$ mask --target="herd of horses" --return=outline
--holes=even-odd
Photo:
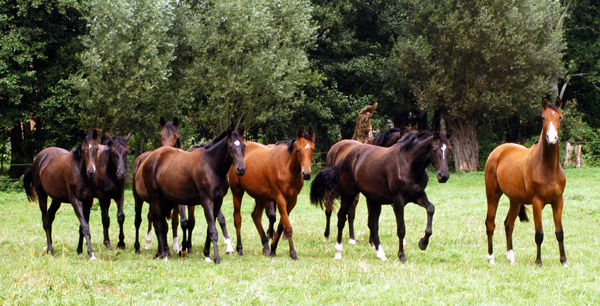
[[[233,196],[234,217],[237,239],[236,251],[243,256],[240,207],[245,193],[255,199],[255,206],[251,215],[261,240],[264,256],[275,256],[278,243],[283,235],[288,240],[290,258],[298,260],[293,241],[293,229],[289,219],[305,180],[311,180],[315,140],[314,130],[300,128],[295,138],[271,146],[244,140],[243,129],[228,128],[208,143],[182,150],[177,117],[170,123],[161,118],[161,148],[143,153],[134,162],[132,189],[135,202],[135,251],[140,253],[139,230],[142,220],[143,202],[149,203],[146,249],[150,245],[152,225],[158,240],[158,250],[154,257],[167,259],[170,255],[167,239],[168,218],[172,219],[173,249],[184,254],[192,250],[192,234],[195,224],[194,209],[201,204],[207,224],[206,238],[203,253],[207,261],[220,262],[216,221],[220,223],[229,254],[234,252],[221,209],[224,197],[230,188]],[[425,192],[429,179],[427,169],[431,164],[435,169],[437,181],[444,184],[449,178],[448,163],[451,147],[449,134],[438,131],[415,131],[409,128],[400,129],[392,128],[365,144],[351,140],[343,140],[332,146],[327,155],[325,167],[314,178],[310,190],[310,202],[324,208],[326,216],[325,238],[329,239],[330,219],[335,200],[339,198],[337,240],[335,246],[335,259],[342,259],[342,239],[345,222],[349,222],[350,244],[355,243],[353,222],[359,194],[365,195],[368,212],[369,241],[382,261],[387,258],[379,238],[379,221],[382,205],[391,204],[395,215],[399,242],[398,258],[405,262],[404,241],[405,233],[404,206],[411,202],[427,209],[427,221],[425,234],[418,243],[420,250],[426,250],[432,232],[432,222],[435,209]],[[123,229],[123,196],[128,171],[127,158],[129,134],[125,137],[106,135],[106,145],[98,144],[98,133],[94,130],[89,134],[80,131],[80,143],[72,152],[56,147],[46,148],[39,153],[24,177],[24,187],[29,200],[38,199],[47,241],[44,251],[54,255],[52,244],[52,224],[61,203],[71,203],[80,222],[77,252],[82,254],[84,238],[90,260],[95,259],[90,238],[89,217],[94,197],[100,200],[105,246],[110,249],[108,209],[112,198],[117,204],[117,219],[120,228],[118,248],[125,248]],[[485,222],[488,241],[488,262],[494,264],[492,241],[499,198],[504,194],[509,198],[510,207],[504,223],[507,240],[507,259],[511,265],[515,263],[512,235],[516,216],[523,222],[528,220],[525,204],[532,204],[537,248],[536,263],[541,266],[541,245],[543,238],[541,211],[546,204],[551,204],[560,254],[560,262],[567,265],[563,241],[564,236],[561,221],[565,176],[559,160],[558,138],[562,116],[559,97],[552,103],[545,97],[542,101],[544,123],[539,141],[529,148],[511,143],[500,145],[489,156],[484,171],[488,210]],[[269,228],[266,233],[262,225],[263,212],[269,217]],[[180,218],[183,233],[180,249],[177,235]],[[275,231],[277,211],[281,217]],[[211,244],[213,248],[213,259],[209,258]],[[47,206],[48,195],[53,201]]]

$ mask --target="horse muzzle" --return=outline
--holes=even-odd
[[[236,167],[236,174],[239,176],[243,176],[245,173],[246,172],[246,168],[244,167]]]
[[[311,178],[311,172],[305,173],[303,170],[302,173],[301,173],[303,177],[304,180],[310,180]]]
[[[88,170],[87,173],[86,172],[88,178],[91,179],[95,178],[96,174],[96,171],[92,170]]]
[[[442,173],[438,172],[437,177],[439,183],[446,183],[449,178],[449,174],[448,172]]]

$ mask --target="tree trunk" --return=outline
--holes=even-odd
[[[17,179],[25,172],[28,167],[22,164],[28,163],[25,154],[25,150],[23,136],[23,132],[21,124],[22,123],[18,121],[14,123],[13,127],[10,131],[11,151],[11,165],[9,171],[9,177],[13,179]]]
[[[478,142],[476,129],[474,120],[463,118],[456,119],[455,117],[446,121],[448,130],[451,135],[450,141],[453,148],[453,155],[455,163],[455,169],[462,171],[477,171],[479,161],[478,152]]]
[[[361,110],[357,119],[354,133],[352,139],[364,143],[369,139],[373,138],[373,132],[370,120],[372,116],[378,105],[377,101],[374,105],[368,105]]]

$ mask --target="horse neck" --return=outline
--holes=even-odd
[[[545,136],[544,138],[545,131],[542,131],[542,135],[540,136],[540,140],[536,148],[537,152],[536,156],[538,161],[544,164],[544,168],[552,171],[556,169],[560,166],[559,157],[559,147],[558,142],[556,145],[552,145],[548,144]]]
[[[297,154],[296,150],[292,148],[292,152],[288,152],[286,148],[285,150],[285,154],[289,154],[286,161],[286,165],[290,173],[290,174],[300,177],[301,175],[301,167],[299,159],[299,154]]]
[[[418,143],[412,148],[407,151],[403,150],[402,149],[402,153],[407,157],[407,161],[410,166],[411,171],[416,172],[423,172],[426,168],[431,162],[429,151],[431,150],[431,141],[425,140]]]
[[[227,142],[225,137],[219,141],[208,148],[205,149],[204,152],[205,159],[213,166],[213,170],[220,175],[225,176],[230,168],[232,163],[232,159],[227,152]]]

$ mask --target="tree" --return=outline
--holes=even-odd
[[[306,51],[312,45],[315,27],[311,20],[311,4],[305,0],[283,1],[249,0],[234,1],[217,0],[190,2],[191,16],[186,21],[186,44],[192,50],[193,58],[186,69],[180,103],[186,105],[196,124],[208,128],[214,135],[233,122],[236,126],[242,123],[249,129],[268,122],[272,117],[290,112],[304,98],[301,90],[312,78]]]
[[[502,1],[452,0],[429,2],[409,0],[405,8],[406,16],[402,33],[395,44],[396,68],[402,71],[402,76],[410,80],[413,94],[417,97],[421,109],[440,111],[450,133],[456,169],[466,171],[476,170],[478,165],[478,141],[476,129],[482,121],[501,118],[516,114],[526,115],[538,109],[540,97],[551,91],[551,82],[562,74],[561,52],[564,47],[561,30],[548,31],[548,27],[559,18],[560,6],[553,1],[543,0],[524,0],[509,2]]]
[[[78,100],[85,112],[80,123],[89,128],[98,128],[121,135],[134,130],[136,142],[149,139],[155,139],[158,132],[158,118],[178,113],[174,102],[166,99],[165,91],[171,71],[169,65],[173,58],[174,44],[168,35],[173,19],[172,6],[164,1],[138,0],[133,1],[94,0],[90,5],[89,24],[89,34],[83,39],[86,49],[81,55],[83,65],[81,70],[73,79],[73,85],[78,91]]]
[[[15,166],[32,162],[35,153],[48,143],[55,144],[70,143],[71,137],[65,135],[66,130],[72,127],[67,123],[75,121],[68,110],[73,108],[68,99],[63,99],[73,94],[65,82],[69,75],[78,69],[79,62],[76,57],[77,52],[81,50],[80,36],[85,32],[85,21],[82,17],[83,5],[77,0],[23,1],[1,0],[0,8],[0,127],[8,127],[11,146],[11,167],[9,175],[13,178],[19,177],[27,167]]]

